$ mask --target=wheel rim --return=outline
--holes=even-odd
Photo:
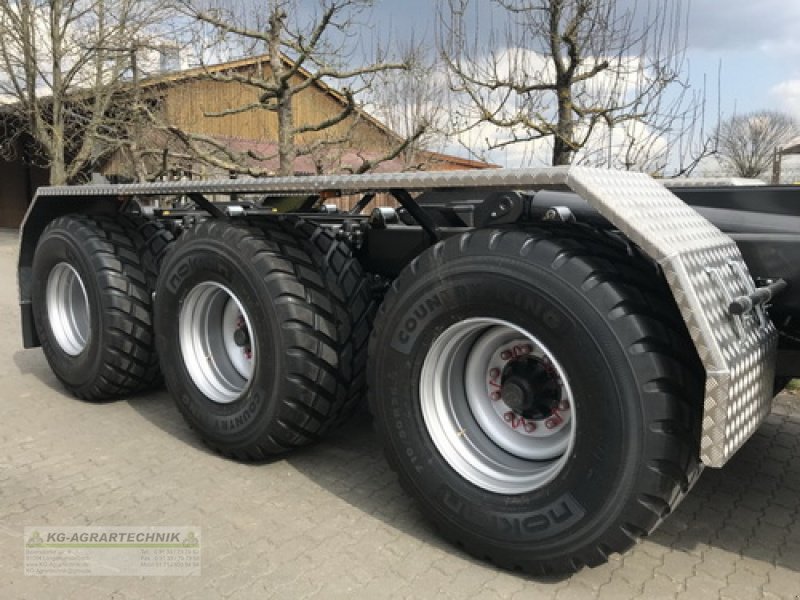
[[[184,363],[193,382],[204,395],[213,401],[222,404],[231,403],[241,396],[251,382],[256,364],[256,345],[250,318],[238,297],[226,287],[214,282],[205,282],[194,287],[187,295],[181,307],[179,317],[179,329],[180,345]]]
[[[490,318],[473,318],[452,325],[435,339],[423,363],[420,381],[420,395],[423,418],[429,434],[442,456],[461,476],[482,489],[503,494],[525,493],[540,488],[553,479],[563,467],[574,445],[576,422],[573,398],[564,369],[546,347],[532,334],[508,322]]]
[[[71,356],[76,356],[82,353],[87,347],[91,331],[89,302],[84,284],[80,276],[72,266],[64,261],[56,265],[49,273],[46,288],[46,305],[50,328],[57,344],[65,353]]]

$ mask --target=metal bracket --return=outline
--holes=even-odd
[[[709,276],[715,285],[717,290],[721,293],[724,298],[726,306],[730,306],[734,301],[733,291],[729,287],[726,279],[721,272],[723,268],[706,267],[705,271]],[[729,314],[728,317],[733,325],[739,341],[745,337],[745,329],[742,315]]]
[[[416,201],[411,196],[407,190],[396,188],[389,191],[397,200],[419,224],[431,239],[432,243],[438,242],[441,238],[436,224],[430,215],[422,209]]]
[[[566,223],[572,223],[576,222],[576,218],[570,209],[564,206],[554,206],[547,209],[543,217],[543,220],[548,221],[554,221]]]
[[[767,319],[766,312],[766,305],[777,295],[788,287],[788,283],[782,279],[777,279],[764,286],[750,289],[748,294],[734,298],[729,307],[730,312],[735,315],[745,315],[754,312],[758,315],[759,321],[764,325]]]
[[[370,192],[362,196],[362,197],[352,208],[349,212],[350,215],[358,215],[372,202],[376,195],[374,192]]]
[[[204,210],[214,217],[221,219],[226,219],[228,216],[222,209],[209,200],[203,195],[199,193],[190,193],[186,195],[200,208]]]

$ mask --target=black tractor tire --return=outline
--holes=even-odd
[[[155,348],[151,308],[152,296],[142,264],[140,252],[125,225],[115,218],[72,215],[54,219],[42,233],[35,252],[32,271],[32,294],[34,317],[38,335],[46,358],[56,376],[74,395],[89,401],[103,401],[118,398],[148,389],[160,382],[159,369]],[[65,291],[71,291],[71,300],[65,300]],[[51,293],[48,300],[48,281]]]
[[[115,221],[123,227],[133,242],[139,255],[140,264],[146,278],[149,290],[154,293],[162,262],[175,241],[174,235],[161,224],[156,221],[132,214],[124,214],[116,217]]]
[[[365,289],[360,281],[348,281],[348,272],[357,277],[358,273],[340,248],[328,248],[329,265],[336,263],[339,277],[319,267],[323,249],[315,251],[309,244],[318,243],[322,249],[331,241],[325,234],[306,229],[308,236],[295,230],[302,225],[283,220],[254,224],[233,224],[210,219],[185,232],[174,245],[162,267],[157,288],[155,314],[157,341],[165,380],[187,422],[212,449],[237,460],[257,460],[314,442],[339,421],[352,400],[350,385],[364,377],[360,346],[354,342],[354,327],[363,338],[369,335],[360,331],[367,318],[356,318],[345,302],[360,303]],[[205,313],[198,290],[226,294],[225,303],[238,302],[238,327],[246,330],[244,350],[248,360],[242,365],[235,352],[229,355],[211,345],[206,357],[210,373],[231,373],[229,363],[239,365],[239,372],[224,376],[234,383],[223,392],[195,368],[197,355],[187,343],[186,327],[192,328]],[[226,340],[224,320],[219,339]]]
[[[324,279],[326,288],[333,297],[332,303],[338,331],[340,363],[339,374],[346,391],[346,399],[336,407],[338,415],[331,425],[335,427],[347,420],[357,408],[363,404],[366,398],[367,381],[368,345],[377,306],[370,281],[348,243],[337,238],[331,230],[300,218],[286,216],[277,221],[284,229],[300,241]]]
[[[398,276],[379,311],[370,345],[369,387],[371,409],[388,458],[405,488],[444,535],[472,554],[503,567],[541,575],[571,572],[605,562],[612,552],[622,552],[651,531],[674,509],[699,476],[699,433],[704,373],[667,286],[653,265],[632,255],[610,238],[578,227],[573,230],[478,231],[445,240],[419,256]],[[569,446],[544,461],[523,456],[503,445],[503,429],[482,428],[468,397],[496,406],[484,388],[467,385],[476,369],[467,369],[484,338],[501,326],[545,349],[569,405]],[[509,381],[504,374],[503,401]]]

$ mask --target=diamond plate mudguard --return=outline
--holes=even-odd
[[[706,371],[706,381],[700,457],[703,463],[712,467],[721,467],[752,434],[770,411],[773,396],[774,372],[777,348],[777,332],[763,313],[755,313],[746,318],[732,317],[727,309],[733,296],[750,293],[755,286],[737,247],[731,239],[657,182],[646,175],[572,167],[568,174],[567,185],[584,198],[661,266]]]

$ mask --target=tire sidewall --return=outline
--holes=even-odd
[[[32,298],[37,332],[47,360],[56,376],[79,393],[84,386],[91,386],[102,368],[102,357],[106,334],[100,277],[84,248],[81,240],[70,234],[64,227],[45,233],[36,249],[32,270]],[[49,317],[46,297],[48,278],[54,267],[61,263],[67,263],[76,271],[82,280],[89,304],[90,332],[86,347],[76,356],[67,354],[56,340]]]
[[[260,299],[267,296],[267,289],[259,289],[261,276],[247,270],[240,257],[233,256],[228,246],[214,243],[211,239],[196,239],[190,243],[174,249],[159,275],[155,307],[156,342],[166,382],[181,412],[192,426],[202,432],[205,440],[212,444],[224,444],[228,447],[247,446],[263,436],[265,428],[275,417],[278,405],[270,399],[281,397],[280,374],[283,370],[283,358],[275,349],[281,347],[281,329],[276,315],[269,305]],[[198,285],[206,282],[223,285],[236,295],[248,315],[255,346],[256,364],[248,386],[236,400],[225,404],[212,401],[196,386],[186,367],[180,344],[179,317],[187,295]]]
[[[549,271],[527,262],[496,257],[474,256],[464,260],[440,264],[416,281],[383,315],[383,322],[400,325],[380,332],[374,357],[385,380],[379,385],[386,394],[374,402],[402,476],[416,489],[416,495],[438,524],[461,539],[496,547],[495,553],[503,553],[510,543],[521,547],[529,558],[570,552],[607,528],[608,519],[616,519],[632,483],[643,441],[628,432],[641,431],[641,409],[634,400],[638,395],[636,379],[613,332],[583,295]],[[476,487],[455,472],[436,449],[423,420],[419,393],[420,374],[426,355],[436,337],[453,324],[472,317],[489,317],[507,321],[529,332],[546,346],[567,373],[575,407],[576,431],[575,443],[563,469],[548,483],[533,492],[513,495],[496,494]]]

